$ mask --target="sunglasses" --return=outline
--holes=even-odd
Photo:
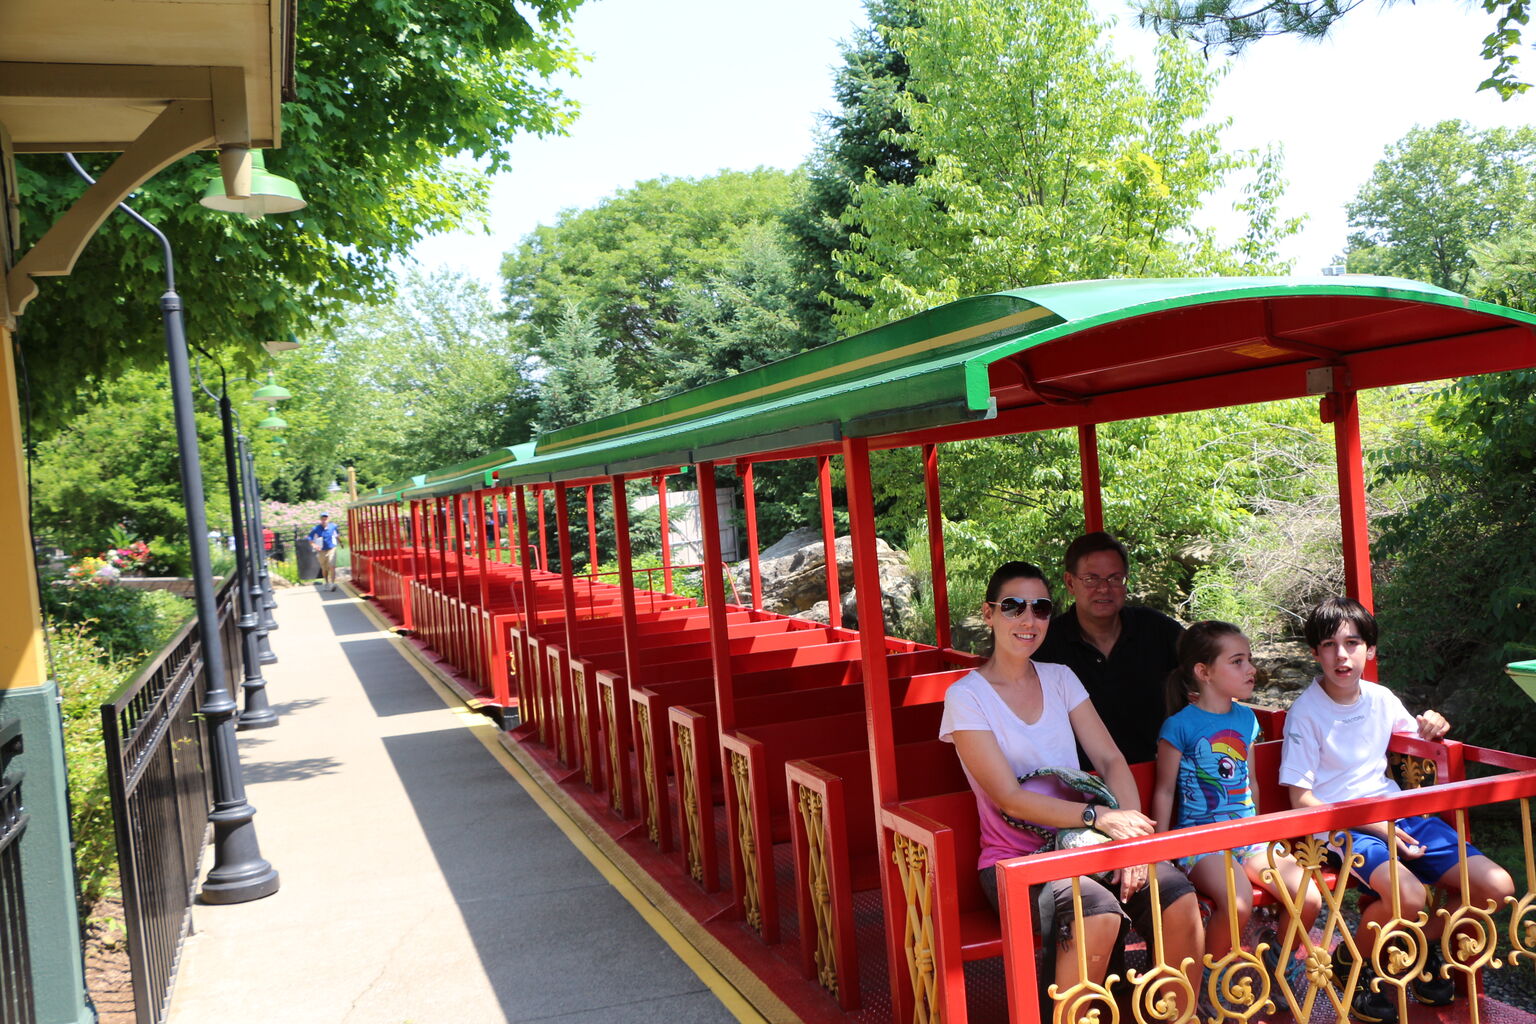
[[[1037,619],[1048,619],[1052,616],[1054,609],[1054,604],[1051,598],[1023,599],[1009,597],[998,601],[988,601],[987,603],[998,608],[1004,617],[1010,619],[1019,617],[1024,610],[1028,609]]]

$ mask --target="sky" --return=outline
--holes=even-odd
[[[488,230],[427,238],[412,254],[423,268],[450,267],[482,279],[498,294],[500,258],[538,225],[552,223],[562,209],[589,207],[620,189],[657,176],[694,177],[764,166],[792,169],[812,153],[820,114],[833,110],[832,74],[840,62],[838,43],[865,21],[862,0],[778,0],[772,5],[741,0],[590,0],[575,12],[574,45],[590,56],[579,77],[561,84],[582,108],[567,137],[518,137],[511,146],[513,169],[493,179]],[[1235,59],[1216,57],[1230,67],[1214,96],[1213,117],[1232,119],[1225,136],[1229,149],[1284,145],[1287,190],[1281,214],[1308,217],[1303,231],[1281,248],[1300,274],[1315,274],[1343,251],[1348,230],[1344,209],[1388,147],[1415,125],[1458,117],[1479,128],[1536,122],[1536,92],[1505,102],[1475,89],[1489,71],[1477,55],[1491,19],[1478,9],[1454,0],[1420,0],[1385,8],[1364,2],[1319,43],[1282,37],[1261,40]],[[1094,0],[1098,13],[1116,18],[1115,49],[1143,69],[1150,69],[1154,37],[1119,0]],[[1233,224],[1231,192],[1213,197],[1201,220],[1220,231]]]

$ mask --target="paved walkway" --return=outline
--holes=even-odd
[[[307,586],[280,592],[273,646],[280,660],[264,671],[280,725],[238,735],[263,855],[281,872],[280,892],[243,906],[196,906],[171,1006],[170,1024],[496,1024],[500,1022],[730,1022],[739,1000],[633,890],[610,884],[520,781],[527,778],[497,743],[489,721],[464,709],[419,669],[403,641],[382,630],[347,590],[319,593]]]

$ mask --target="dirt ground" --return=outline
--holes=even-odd
[[[123,911],[120,901],[103,899],[92,908],[86,932],[85,947],[85,971],[87,990],[98,1014],[99,1024],[136,1024],[131,972],[123,921]]]

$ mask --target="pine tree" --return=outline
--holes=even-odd
[[[866,182],[911,184],[923,164],[906,139],[911,129],[897,99],[907,90],[910,72],[906,56],[895,42],[896,30],[919,27],[920,17],[915,0],[865,0],[871,26],[859,29],[842,47],[844,65],[835,72],[834,89],[840,111],[823,115],[824,131],[809,164],[809,174],[803,202],[785,221],[794,241],[794,266],[799,283],[796,302],[804,332],[820,344],[839,337],[831,322],[834,300],[850,301],[855,298],[839,285],[833,253],[848,248],[850,229],[842,220],[857,186]]]
[[[546,432],[599,418],[637,405],[637,398],[631,390],[617,381],[614,360],[599,336],[595,318],[572,301],[563,307],[554,330],[543,334],[540,349],[546,358],[547,370],[539,389],[537,429]]]

